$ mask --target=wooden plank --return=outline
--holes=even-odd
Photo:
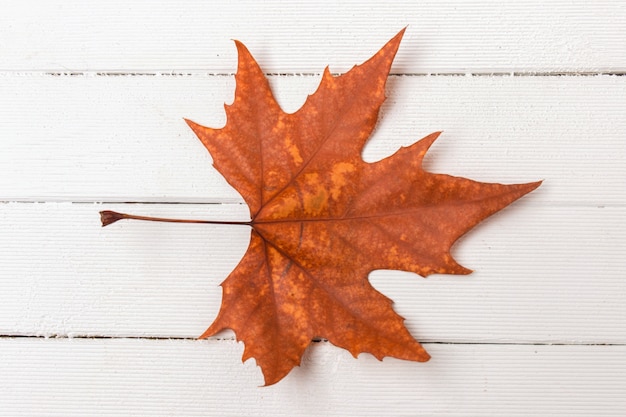
[[[33,338],[0,339],[3,360],[0,364],[0,416],[82,416],[143,415],[158,416],[177,415],[194,416],[199,415],[242,416],[252,411],[258,416],[370,416],[431,415],[449,416],[486,415],[622,416],[626,404],[626,346],[567,346],[427,345],[434,357],[427,363],[414,363],[387,358],[382,363],[367,354],[356,359],[328,343],[317,343],[307,351],[302,367],[296,369],[277,385],[262,388],[261,372],[252,361],[240,364],[242,345],[232,341],[56,339],[48,340]]]
[[[98,201],[241,202],[240,197],[211,166],[209,155],[181,118],[186,117],[210,126],[222,126],[225,120],[223,102],[231,102],[234,89],[232,77],[212,76],[166,77],[134,77],[5,75],[0,78],[3,120],[0,129],[0,201]],[[444,130],[443,134],[425,161],[427,169],[493,182],[521,182],[545,179],[545,183],[533,198],[541,202],[604,205],[626,203],[626,101],[626,77],[597,76],[593,77],[392,77],[388,84],[388,100],[383,107],[378,127],[363,154],[367,161],[377,160],[433,131]],[[318,76],[271,77],[279,101],[287,111],[295,111],[316,87]]]
[[[17,71],[186,71],[231,72],[235,55],[232,39],[243,40],[262,61],[267,72],[320,72],[328,64],[336,71],[344,71],[368,58],[399,30],[408,25],[408,31],[394,71],[405,73],[426,73],[584,71],[626,71],[626,53],[623,47],[626,36],[626,8],[621,1],[531,1],[521,2],[399,1],[389,4],[373,0],[293,2],[271,1],[206,2],[199,0],[179,2],[150,2],[115,0],[87,3],[78,1],[52,0],[45,2],[24,0],[5,7],[0,18],[2,45],[0,70]]]
[[[62,335],[195,337],[203,332],[217,314],[221,298],[219,284],[237,264],[246,249],[250,233],[248,227],[188,225],[122,221],[103,229],[99,223],[98,211],[103,208],[169,217],[237,220],[246,216],[247,210],[243,205],[153,205],[40,204],[13,203],[0,205],[0,291],[4,300],[0,305],[0,335]],[[416,338],[423,341],[541,343],[626,343],[626,281],[622,279],[626,264],[626,210],[622,207],[613,208],[545,206],[529,199],[517,203],[484,223],[464,238],[453,250],[459,263],[476,270],[470,277],[432,276],[425,280],[413,274],[394,271],[376,271],[369,277],[376,288],[395,301],[394,309],[407,319],[406,325]]]

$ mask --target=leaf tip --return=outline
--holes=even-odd
[[[195,130],[194,127],[199,126],[198,124],[191,120],[186,118],[183,118],[183,119],[188,126],[193,130]]]
[[[106,210],[104,211],[100,211],[100,215],[101,219],[102,227],[104,227],[113,223],[117,222],[119,220],[126,218],[124,214],[113,211]]]
[[[442,131],[438,131],[430,134],[424,137],[409,147],[416,149],[418,153],[418,157],[421,162],[432,145],[438,138],[442,133]]]
[[[211,130],[210,129],[191,120],[186,118],[183,118],[183,119],[200,140],[204,143],[205,143],[203,139],[203,135],[205,135],[207,131]]]
[[[213,335],[215,333],[211,331],[211,328],[208,328],[205,332],[198,337],[198,339],[206,339]]]
[[[529,193],[533,191],[539,187],[543,182],[543,180],[533,182],[520,185],[520,197]]]
[[[250,64],[258,67],[258,65],[252,56],[250,52],[243,42],[237,40],[233,40],[235,44],[238,54],[238,73],[242,68],[242,64],[245,65]]]
[[[390,40],[385,44],[379,53],[388,50],[390,53],[389,67],[390,67],[399,47],[401,41],[403,37],[406,30],[406,27],[401,30]],[[388,72],[390,68],[386,71]]]
[[[420,352],[419,356],[416,361],[419,362],[427,362],[431,359],[431,355],[424,349],[422,348],[421,352]]]

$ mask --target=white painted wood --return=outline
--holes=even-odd
[[[426,345],[434,357],[429,363],[412,363],[387,358],[381,363],[369,355],[362,355],[356,360],[328,343],[316,343],[308,350],[301,368],[296,369],[279,384],[263,388],[260,370],[250,361],[241,366],[242,345],[233,341],[36,339],[0,339],[0,347],[3,357],[0,367],[0,416],[102,416],[125,415],[166,416],[176,415],[195,416],[217,415],[222,416],[404,416],[408,415],[469,416],[503,415],[510,416],[622,416],[626,405],[626,346]]]
[[[245,218],[247,210],[244,205],[157,205],[36,204],[14,203],[0,205],[0,292],[5,299],[0,305],[0,333],[16,335],[77,335],[196,337],[206,329],[217,314],[221,298],[219,284],[237,264],[247,247],[250,231],[244,226],[188,225],[122,221],[105,228],[100,228],[98,211],[104,208],[168,217],[235,220]],[[529,197],[482,224],[459,243],[453,252],[460,263],[476,270],[470,277],[432,276],[425,280],[413,274],[394,271],[376,271],[371,276],[372,283],[382,292],[394,300],[396,310],[407,319],[407,327],[418,340],[456,342],[566,343],[626,343],[626,281],[622,278],[626,265],[626,211],[623,207],[613,208],[546,206]]]
[[[110,201],[241,202],[241,198],[212,167],[208,153],[181,118],[186,117],[209,126],[221,127],[225,121],[223,103],[232,101],[234,86],[232,76],[153,77],[61,77],[6,74],[0,78],[1,113],[0,137],[0,199],[6,201]],[[434,131],[445,130],[426,160],[427,169],[493,182],[522,182],[545,179],[545,183],[535,196],[542,202],[605,205],[626,203],[626,77],[599,76],[595,77],[392,77],[388,84],[388,99],[383,108],[378,127],[364,153],[366,160],[380,159]],[[320,78],[312,77],[273,77],[272,82],[280,102],[287,111],[295,111],[316,87]]]
[[[24,0],[4,3],[0,15],[0,361],[0,415],[138,415],[393,416],[397,415],[480,416],[498,415],[622,416],[626,407],[626,227],[626,77],[574,75],[626,72],[626,4],[621,1],[410,1],[206,2],[201,0],[176,2]],[[293,112],[316,87],[323,67],[339,73],[368,58],[406,24],[408,28],[392,71],[390,79],[378,129],[363,154],[368,161],[381,158],[433,131],[445,130],[426,161],[427,168],[486,181],[519,182],[546,179],[541,189],[484,223],[455,246],[455,258],[477,272],[467,277],[433,276],[426,280],[398,271],[377,271],[369,276],[375,287],[392,298],[412,334],[425,343],[434,359],[425,364],[386,359],[382,364],[365,354],[357,360],[326,342],[313,344],[303,363],[276,386],[261,389],[262,376],[252,361],[240,364],[242,348],[228,331],[207,341],[190,340],[205,329],[218,311],[221,293],[218,285],[236,264],[248,245],[248,228],[122,222],[102,230],[97,212],[104,208],[147,214],[198,218],[247,219],[247,208],[211,165],[210,157],[182,120],[184,116],[213,127],[224,124],[223,103],[232,101],[236,60],[232,38],[244,41],[267,73],[276,73],[269,79],[282,106]],[[113,204],[131,201],[221,204]]]
[[[622,1],[527,1],[519,2],[471,1],[423,1],[401,0],[391,3],[371,0],[294,2],[264,1],[207,2],[202,0],[149,2],[120,0],[89,2],[58,0],[39,1],[21,0],[4,7],[0,17],[1,57],[0,70],[23,71],[190,71],[231,72],[235,53],[231,39],[239,39],[247,44],[269,72],[320,72],[329,63],[334,71],[345,71],[353,65],[366,59],[402,28],[408,25],[408,30],[394,70],[405,73],[548,71],[625,71],[626,7]]]

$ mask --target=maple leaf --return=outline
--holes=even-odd
[[[186,121],[212,155],[215,167],[242,196],[250,210],[251,237],[248,249],[235,269],[222,284],[223,298],[219,315],[201,337],[208,337],[226,329],[232,329],[245,346],[243,361],[253,357],[262,370],[266,385],[275,384],[298,365],[307,346],[316,338],[323,338],[357,356],[363,351],[380,359],[387,356],[416,361],[428,361],[429,355],[404,327],[404,319],[392,310],[392,301],[373,288],[367,275],[378,268],[411,271],[425,277],[433,273],[450,274],[467,274],[471,271],[458,264],[450,254],[451,247],[457,239],[481,221],[539,186],[540,182],[509,185],[482,183],[468,179],[427,172],[421,167],[424,155],[440,133],[434,133],[378,162],[368,163],[361,158],[362,150],[375,125],[379,110],[385,98],[385,83],[403,34],[403,29],[368,61],[339,76],[333,76],[326,67],[319,87],[294,114],[284,113],[274,98],[267,79],[245,46],[237,40],[238,62],[234,103],[226,106],[227,122],[223,128],[215,129]],[[103,225],[122,218],[148,218],[103,211]]]

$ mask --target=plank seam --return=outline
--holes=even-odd
[[[45,335],[2,334],[0,339],[70,339],[117,340],[178,340],[182,341],[186,340],[191,341],[207,340],[222,341],[235,341],[236,337],[211,337],[207,339],[201,339],[193,337],[176,337],[154,336],[116,336],[94,335]],[[579,342],[510,342],[503,341],[501,342],[460,341],[428,341],[419,343],[426,345],[481,345],[504,346],[626,346],[626,343],[601,343]],[[326,339],[321,339],[317,338],[312,340],[313,343],[331,343]]]
[[[28,200],[7,199],[0,200],[0,204],[41,204],[52,203],[57,204],[59,203],[77,205],[93,205],[97,206],[112,205],[161,205],[166,206],[170,205],[213,206],[225,205],[244,206],[245,202],[224,201],[222,202],[210,201],[205,202],[199,201],[117,201],[113,200],[109,201],[95,200],[66,200],[58,199],[36,200]],[[609,208],[626,208],[626,203],[621,203],[599,204],[591,202],[587,203],[583,202],[569,201],[554,201],[541,203],[547,207],[594,208],[600,209]]]
[[[53,71],[36,71],[20,70],[8,71],[0,71],[0,76],[40,76],[63,77],[156,77],[160,76],[167,77],[192,77],[197,76],[206,77],[235,77],[235,72],[218,72],[184,71],[169,72],[155,71],[111,71],[107,70]],[[390,77],[488,77],[584,77],[607,76],[626,76],[626,71],[515,71],[505,72],[500,71],[496,72],[445,72],[423,73],[389,73]],[[265,77],[322,77],[322,72],[272,72],[265,73]],[[335,77],[344,73],[330,73]]]

